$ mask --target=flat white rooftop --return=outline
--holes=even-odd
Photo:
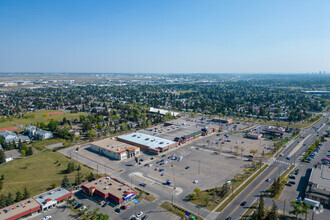
[[[166,139],[149,135],[137,132],[133,133],[124,135],[118,136],[119,139],[121,139],[134,143],[146,146],[152,149],[161,148],[163,148],[169,145],[175,144],[176,142]]]

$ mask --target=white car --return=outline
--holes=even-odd
[[[143,214],[143,212],[141,211],[135,216],[138,218],[142,216]]]
[[[52,218],[52,216],[48,215],[44,217],[43,220],[48,220]]]
[[[194,180],[193,182],[194,184],[198,183],[198,180]]]
[[[79,209],[81,211],[86,209],[88,207],[84,206]]]

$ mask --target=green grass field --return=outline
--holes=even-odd
[[[56,138],[51,138],[53,139],[48,139],[35,142],[34,141],[31,145],[35,148],[40,151],[44,149],[47,146],[55,144],[62,142],[63,144],[64,139]]]
[[[37,122],[42,122],[47,123],[52,119],[58,120],[59,121],[63,119],[63,117],[66,117],[66,119],[70,120],[79,118],[79,114],[80,115],[85,113],[69,113],[56,115],[52,115],[44,116],[47,112],[55,112],[60,110],[53,111],[55,110],[41,110],[36,112],[30,113],[35,115],[35,117],[33,118],[14,118],[13,120],[9,121],[0,122],[0,128],[3,128],[15,126],[20,127],[18,126],[23,125],[24,127],[31,124],[37,124]]]
[[[22,192],[25,186],[30,192],[31,196],[45,191],[49,188],[51,184],[56,184],[56,186],[60,186],[63,178],[65,174],[62,172],[66,170],[68,162],[71,160],[60,153],[56,152],[47,151],[49,152],[43,152],[37,155],[21,159],[18,159],[8,163],[0,166],[0,175],[4,174],[3,188],[0,192],[0,194],[8,194],[10,191],[14,196],[18,190]],[[91,168],[83,166],[83,165],[76,161],[74,161],[76,166],[81,165],[80,173],[83,174],[83,177],[93,171]],[[77,171],[75,171],[67,175],[72,183],[74,181]]]

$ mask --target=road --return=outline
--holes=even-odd
[[[304,138],[299,138],[289,145],[283,152],[283,156],[276,158],[272,158],[268,161],[269,167],[258,177],[250,184],[215,218],[220,220],[229,217],[229,216],[233,219],[239,219],[244,213],[258,198],[260,193],[271,187],[272,181],[266,182],[267,177],[273,180],[277,178],[287,169],[292,165],[296,165],[299,159],[298,159],[303,153],[305,149],[309,146],[318,138],[317,133],[313,128],[302,129],[301,133]],[[320,128],[328,118],[330,116],[327,114],[314,126]],[[328,127],[328,125],[322,127],[319,133],[325,132]],[[292,151],[296,151],[292,155],[290,160],[285,159]],[[247,202],[245,206],[240,205],[243,201]],[[215,214],[210,214],[208,219],[211,219]],[[301,145],[300,149],[296,149],[297,145]]]

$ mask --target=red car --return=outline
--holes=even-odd
[[[121,209],[126,210],[127,208],[127,206],[123,205],[122,204]]]

